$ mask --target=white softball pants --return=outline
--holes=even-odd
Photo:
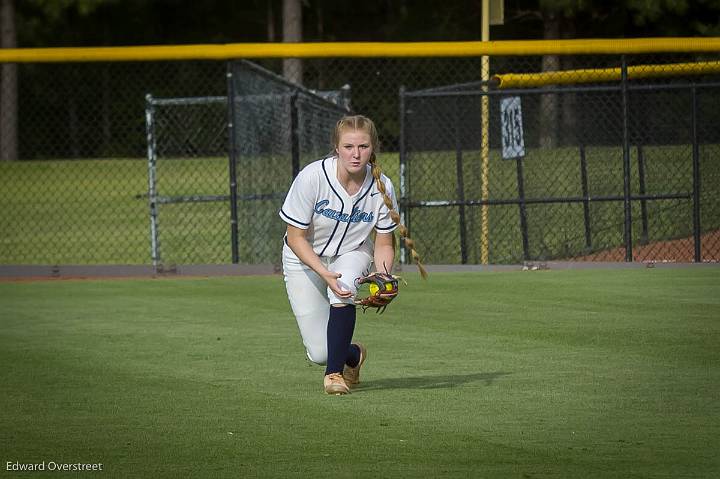
[[[286,243],[283,247],[283,273],[288,296],[309,360],[317,364],[326,364],[328,355],[327,346],[327,328],[331,304],[352,304],[358,288],[357,279],[368,274],[373,258],[372,242],[368,239],[359,249],[334,257],[321,257],[320,259],[328,270],[342,274],[337,283],[344,289],[349,290],[354,294],[351,298],[338,298],[330,289],[322,278],[310,268],[300,261]]]

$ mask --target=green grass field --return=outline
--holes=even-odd
[[[716,478],[720,470],[720,268],[638,269],[432,274],[427,284],[408,274],[409,283],[384,315],[361,314],[355,335],[369,346],[369,357],[359,389],[347,397],[327,397],[321,390],[322,368],[307,364],[280,276],[177,279],[54,281],[0,283],[0,457],[5,477],[37,477],[30,473],[8,473],[6,463],[103,463],[102,477],[314,477],[655,478]],[[52,473],[51,477],[76,477],[78,473]]]

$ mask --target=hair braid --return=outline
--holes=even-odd
[[[415,249],[415,243],[409,236],[408,228],[402,223],[399,213],[395,210],[391,199],[387,193],[385,185],[381,178],[382,171],[377,162],[375,152],[373,152],[370,158],[371,171],[376,181],[377,187],[383,198],[384,203],[389,210],[391,219],[398,225],[399,234],[405,245],[409,250],[411,256],[416,263],[422,278],[427,280],[427,272],[422,264],[419,254]]]

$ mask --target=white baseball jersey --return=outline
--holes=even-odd
[[[308,239],[317,255],[324,257],[331,257],[341,255],[359,248],[368,238],[373,229],[380,233],[392,232],[398,226],[392,220],[368,164],[364,184],[355,195],[350,196],[337,179],[337,157],[332,156],[316,161],[308,165],[298,174],[289,191],[279,214],[285,222],[298,228],[309,230]],[[380,175],[386,190],[397,211],[397,203],[392,182],[384,175]]]

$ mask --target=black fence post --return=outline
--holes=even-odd
[[[465,205],[464,185],[462,141],[461,132],[461,117],[460,113],[461,103],[461,98],[455,99],[455,116],[454,120],[456,164],[456,190],[459,203],[459,228],[461,256],[461,264],[467,264],[467,249],[466,228]]]
[[[406,148],[406,117],[405,94],[405,87],[401,85],[399,89],[400,129],[399,136],[399,172],[400,190],[399,205],[401,220],[405,226],[409,229],[409,210],[407,194],[408,188]],[[405,265],[407,252],[404,242],[400,240],[400,263]]]
[[[292,174],[293,179],[297,176],[300,170],[300,150],[298,128],[299,123],[298,114],[297,101],[298,97],[297,93],[293,93],[290,100],[290,120],[291,134],[290,138],[291,144],[291,152]]]
[[[529,248],[528,229],[526,213],[525,195],[524,188],[524,178],[522,157],[518,157],[516,160],[517,170],[517,181],[519,201],[520,222],[523,248],[523,260],[529,260]]]
[[[645,173],[645,166],[644,155],[642,145],[638,145],[637,148],[638,173],[639,177],[639,192],[642,197],[646,194]],[[648,244],[648,225],[647,202],[646,198],[641,198],[641,217],[642,229],[640,241],[641,244]]]
[[[701,176],[700,172],[699,149],[697,113],[697,90],[694,84],[691,89],[692,103],[692,155],[693,187],[693,224],[694,246],[694,262],[702,262],[701,241],[700,191]]]
[[[631,184],[630,180],[631,172],[630,166],[629,135],[629,115],[628,92],[628,85],[627,64],[626,55],[621,55],[621,84],[623,115],[623,162],[624,184],[623,192],[624,204],[624,230],[625,258],[625,262],[632,262],[633,258],[632,243],[632,206],[630,198],[631,194]]]
[[[588,250],[592,249],[592,239],[590,222],[589,193],[587,174],[587,169],[585,145],[584,144],[580,146],[580,164],[581,182],[583,202],[584,223],[585,243]]]
[[[233,78],[233,63],[228,61],[226,74],[227,82],[227,102],[229,151],[229,179],[231,220],[230,224],[231,234],[231,260],[233,264],[239,263],[238,224],[237,197],[237,144],[234,120],[236,118],[235,109],[235,97],[236,93]]]

